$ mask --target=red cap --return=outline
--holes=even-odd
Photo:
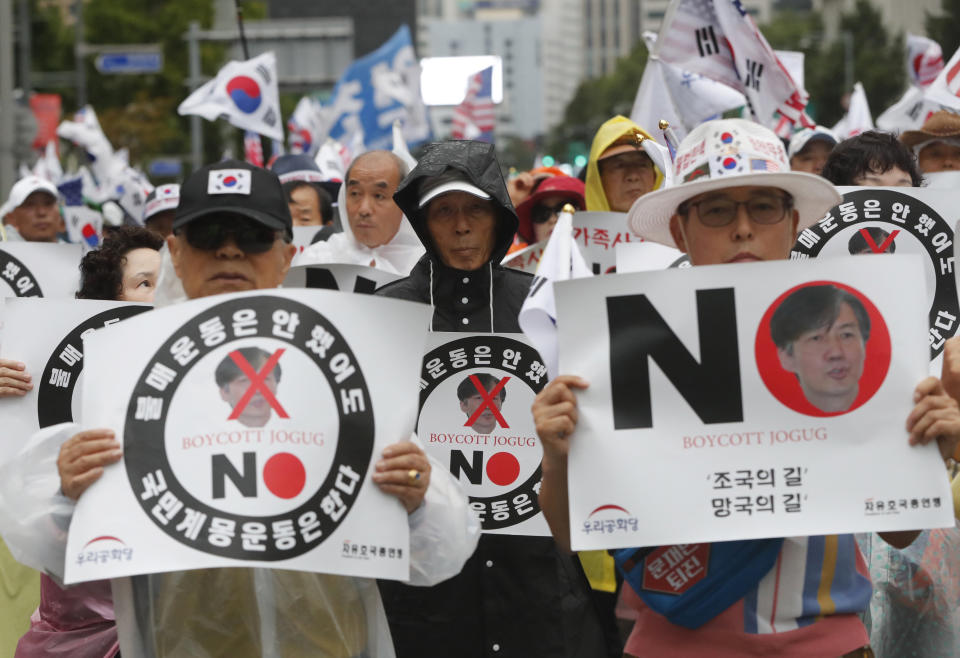
[[[580,210],[585,209],[585,184],[577,178],[565,175],[547,178],[539,185],[534,193],[515,208],[519,219],[518,233],[525,241],[531,244],[534,242],[534,235],[531,214],[533,207],[543,198],[553,195],[563,195],[570,198],[570,202]]]

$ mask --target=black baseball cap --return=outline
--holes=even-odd
[[[202,168],[192,173],[182,185],[173,227],[175,231],[189,223],[211,214],[233,213],[246,217],[272,229],[285,232],[288,236],[292,236],[292,221],[287,201],[279,179],[275,173],[239,160],[225,160]]]

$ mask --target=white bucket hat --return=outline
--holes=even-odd
[[[757,123],[741,119],[721,119],[700,124],[684,138],[678,148],[674,166],[674,186],[645,194],[636,200],[629,211],[628,224],[631,230],[644,239],[677,248],[669,229],[670,219],[682,202],[705,192],[739,186],[760,186],[781,188],[794,198],[794,207],[799,213],[799,231],[813,224],[832,207],[840,203],[842,198],[833,185],[821,177],[803,172],[792,172],[782,142],[773,132]]]

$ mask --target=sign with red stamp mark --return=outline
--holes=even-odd
[[[387,443],[412,434],[416,410],[415,385],[420,359],[396,351],[369,329],[382,317],[391,317],[391,336],[406,346],[422,341],[427,312],[407,302],[329,291],[275,291],[196,300],[150,313],[139,322],[90,337],[84,342],[89,378],[82,394],[85,426],[113,428],[122,442],[125,458],[81,497],[70,535],[66,579],[71,582],[121,575],[216,566],[262,566],[385,578],[408,578],[408,522],[401,506],[370,483],[371,466]],[[103,564],[78,561],[86,542],[101,536],[121,537],[133,551],[132,560]],[[384,551],[355,556],[349,546],[383,546]]]
[[[469,495],[472,507],[481,518],[483,531],[491,533],[545,536],[550,534],[538,504],[542,453],[530,410],[534,398],[547,382],[546,370],[537,351],[519,334],[433,333],[423,362],[420,383],[420,416],[418,422],[418,436],[431,456],[447,467]]]

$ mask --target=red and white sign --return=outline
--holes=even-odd
[[[82,394],[82,426],[112,428],[123,445],[125,457],[80,497],[69,534],[65,579],[69,583],[120,576],[200,568],[255,566],[404,580],[409,577],[409,529],[407,515],[400,502],[371,483],[373,465],[386,445],[411,437],[416,417],[416,383],[429,309],[421,305],[377,297],[316,290],[270,290],[199,299],[157,310],[86,337],[84,344],[86,378]],[[383,340],[382,319],[389,316],[391,340]]]
[[[561,372],[585,377],[590,387],[577,393],[579,422],[570,442],[568,483],[573,550],[653,546],[759,538],[953,526],[952,499],[937,446],[911,447],[904,424],[913,407],[913,387],[928,375],[927,300],[915,291],[924,289],[923,261],[916,254],[691,267],[574,280],[556,283]]]

